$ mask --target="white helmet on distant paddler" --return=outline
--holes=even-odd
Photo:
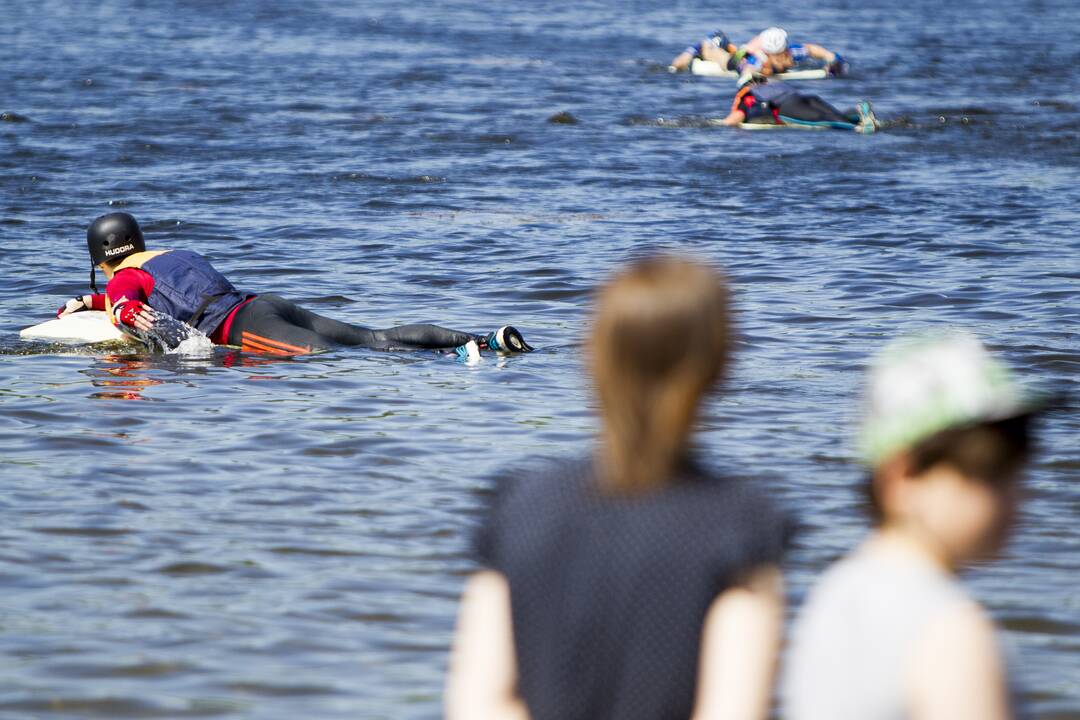
[[[773,26],[766,29],[760,35],[761,46],[763,51],[768,54],[777,54],[786,51],[788,47],[788,35],[786,31],[781,28]]]

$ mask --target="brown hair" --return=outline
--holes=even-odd
[[[599,293],[590,340],[590,364],[602,421],[600,458],[602,481],[609,490],[630,493],[649,490],[671,482],[688,449],[690,436],[702,396],[721,377],[729,355],[729,295],[722,274],[702,264],[669,256],[658,256],[635,263],[611,280]]]
[[[908,472],[912,475],[919,475],[939,464],[946,464],[967,477],[993,485],[998,485],[1011,481],[1029,457],[1032,447],[1028,415],[996,422],[962,426],[941,431],[918,442],[908,450],[909,461]],[[874,477],[870,476],[866,479],[865,488],[871,516],[876,525],[884,520],[884,514],[875,490]]]

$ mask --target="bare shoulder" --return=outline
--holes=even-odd
[[[735,718],[754,720],[767,717],[779,649],[783,617],[783,587],[779,567],[767,565],[752,570],[736,585],[720,594],[709,609],[703,630],[698,685],[693,716],[694,720],[710,718]]]
[[[1005,669],[992,620],[983,608],[973,601],[965,600],[948,605],[924,626],[916,641],[908,671],[912,717],[921,720],[934,720],[948,718],[955,720],[1003,720],[1010,717]]]
[[[980,654],[991,649],[997,654],[994,624],[988,614],[978,603],[966,598],[964,600],[951,603],[927,624],[926,631],[919,640],[919,648],[933,651],[934,655],[951,654],[956,659],[977,650]]]

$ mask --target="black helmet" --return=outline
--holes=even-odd
[[[129,255],[145,250],[145,242],[141,229],[133,216],[123,212],[115,212],[98,217],[89,227],[87,233],[87,243],[92,265],[96,266],[104,262],[118,260]]]
[[[89,227],[87,233],[87,244],[91,260],[90,285],[94,293],[98,292],[95,279],[95,266],[107,261],[116,260],[145,250],[145,242],[141,229],[133,216],[127,213],[117,212],[97,217]]]

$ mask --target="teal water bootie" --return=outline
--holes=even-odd
[[[854,130],[863,134],[870,134],[875,132],[880,127],[880,123],[877,119],[871,105],[868,101],[860,101],[856,107],[859,117],[859,121]]]
[[[459,346],[454,349],[454,354],[459,358],[468,362],[476,361],[480,359],[480,350],[478,344],[475,340],[469,340],[466,344]]]

